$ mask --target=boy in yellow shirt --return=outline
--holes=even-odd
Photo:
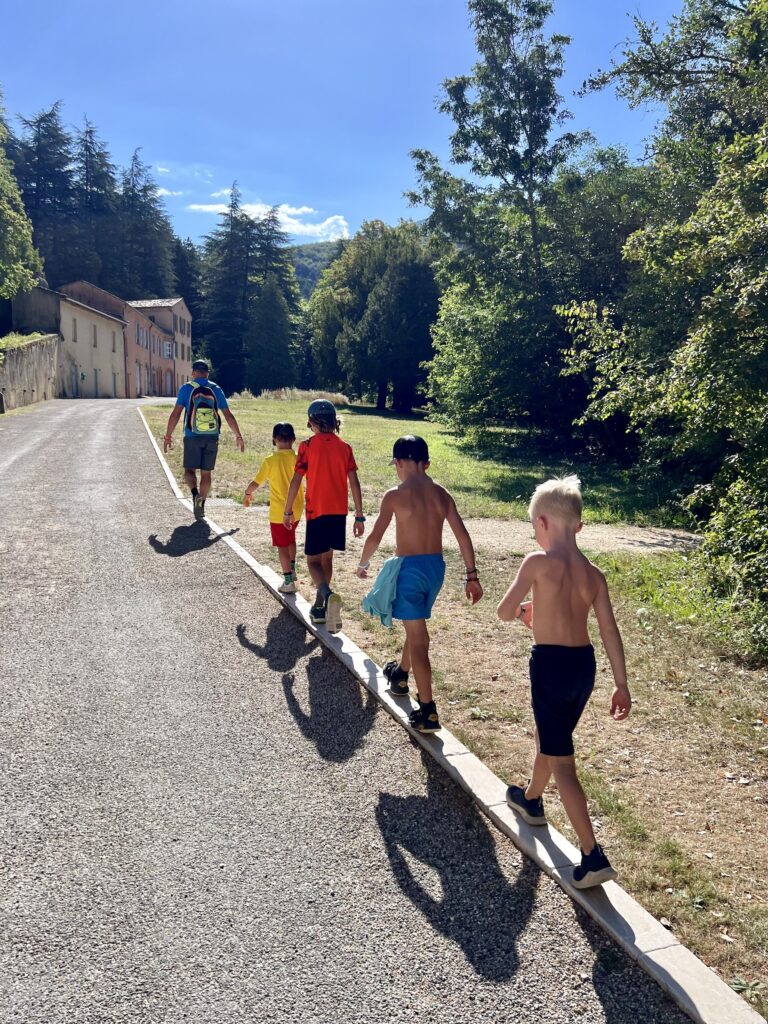
[[[302,513],[304,504],[303,483],[299,490],[293,505],[293,520],[290,526],[284,525],[284,510],[289,487],[294,474],[296,454],[292,449],[296,439],[293,426],[288,422],[275,423],[271,441],[276,450],[263,461],[255,477],[246,489],[243,503],[245,507],[250,506],[253,494],[257,487],[267,483],[270,491],[269,517],[273,547],[277,548],[284,581],[278,588],[281,593],[288,594],[297,592],[295,530]]]

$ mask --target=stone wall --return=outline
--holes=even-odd
[[[5,411],[56,397],[58,392],[57,385],[60,339],[58,334],[50,334],[22,346],[3,350],[3,361],[0,367],[0,392]]]

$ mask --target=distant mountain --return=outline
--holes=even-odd
[[[294,246],[290,247],[288,251],[296,269],[296,275],[302,298],[309,299],[322,272],[340,253],[343,247],[343,241],[327,241]]]

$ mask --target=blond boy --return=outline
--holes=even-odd
[[[498,606],[497,613],[504,622],[518,619],[533,632],[534,640],[529,665],[537,751],[528,787],[509,786],[506,800],[530,825],[546,825],[542,796],[553,774],[563,803],[581,846],[581,863],[573,869],[573,884],[580,889],[598,885],[617,876],[596,840],[574,761],[573,732],[588,701],[595,683],[595,657],[587,627],[590,610],[594,608],[600,633],[613,673],[615,685],[610,704],[610,714],[617,722],[626,719],[631,709],[623,647],[603,574],[579,551],[575,535],[581,530],[582,501],[580,480],[574,476],[551,480],[536,487],[528,511],[540,550],[525,557],[515,580]],[[530,592],[533,601],[522,603]]]

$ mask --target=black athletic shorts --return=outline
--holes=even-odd
[[[308,519],[306,523],[304,551],[306,555],[319,555],[331,550],[345,551],[347,517],[343,515],[323,515],[312,519]]]
[[[218,435],[211,438],[199,436],[184,436],[183,467],[189,470],[203,470],[210,471],[214,469],[218,450]]]
[[[540,753],[549,756],[572,756],[574,752],[572,735],[593,690],[596,670],[594,650],[592,646],[569,647],[558,645],[536,644],[531,649],[529,666],[532,706],[539,737]]]

